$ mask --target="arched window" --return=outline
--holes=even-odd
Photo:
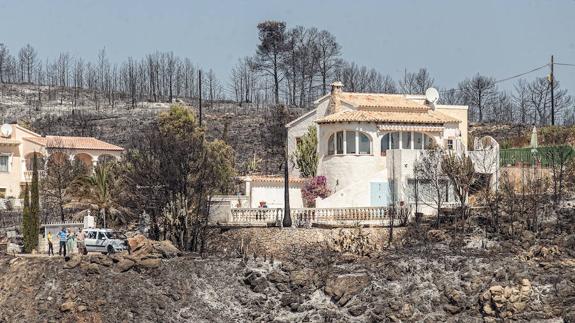
[[[359,148],[358,147],[359,154],[371,154],[371,145],[369,137],[366,134],[362,133],[358,133],[359,135],[359,144],[358,142]]]
[[[338,131],[330,136],[328,140],[328,148],[327,155],[332,155],[353,154],[351,155],[360,154],[364,155],[367,154],[371,154],[371,142],[370,137],[366,134],[361,132],[355,131]]]
[[[329,137],[328,142],[328,155],[333,155],[335,153],[335,149],[334,134],[333,134]]]

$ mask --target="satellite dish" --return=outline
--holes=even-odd
[[[8,124],[3,124],[0,128],[0,135],[3,137],[7,138],[11,136],[12,132],[12,127]]]
[[[435,103],[438,101],[439,97],[439,92],[434,88],[428,88],[425,93],[426,100],[430,103],[434,104]]]

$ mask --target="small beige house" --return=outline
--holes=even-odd
[[[16,124],[5,124],[0,127],[0,200],[11,198],[17,199],[21,197],[22,188],[25,184],[31,182],[32,172],[32,161],[35,153],[39,162],[38,166],[41,176],[50,158],[76,160],[83,162],[88,168],[92,168],[100,162],[111,159],[119,159],[124,149],[115,145],[107,143],[92,137],[44,136]]]

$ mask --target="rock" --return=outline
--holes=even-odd
[[[289,282],[289,278],[287,275],[280,271],[276,269],[277,270],[274,270],[267,275],[267,278],[270,282],[275,283],[285,283]]]
[[[77,267],[82,262],[82,258],[80,255],[76,255],[76,254],[71,257],[65,262],[64,267],[66,269],[72,269]]]
[[[176,257],[181,255],[180,250],[175,247],[171,242],[167,240],[161,241],[156,241],[148,239],[142,235],[137,235],[133,237],[128,239],[128,244],[129,244],[132,256],[142,259],[153,258],[171,258]]]
[[[301,269],[303,270],[298,270],[290,272],[290,280],[292,285],[302,286],[306,286],[307,285],[311,282],[313,281],[313,276],[314,272],[310,269]]]
[[[526,307],[528,305],[524,302],[515,302],[517,303],[513,303],[512,305],[514,312],[519,312],[523,311]]]
[[[149,269],[156,268],[160,267],[161,263],[161,259],[154,258],[152,259],[145,259],[138,262],[138,266]]]
[[[131,260],[127,259],[121,259],[116,265],[115,270],[118,272],[125,272],[131,269],[135,264],[135,262]]]
[[[367,306],[365,305],[357,305],[359,306],[355,306],[349,309],[348,311],[352,316],[356,317],[361,315],[364,314],[367,308]]]
[[[109,267],[113,265],[113,260],[109,257],[105,255],[98,254],[94,254],[89,256],[89,262],[107,267]]]
[[[250,286],[251,290],[254,292],[259,293],[263,293],[269,286],[269,284],[267,280],[258,272],[254,271],[255,272],[250,272],[246,273],[246,278],[244,279],[244,283]]]
[[[91,275],[100,274],[100,269],[97,263],[88,263],[90,264],[82,263],[81,263],[80,267],[83,272],[87,275]]]
[[[73,301],[67,301],[60,305],[60,311],[62,312],[66,312],[71,311],[76,307],[76,303]]]
[[[164,258],[173,258],[178,256],[181,254],[180,250],[175,247],[170,241],[166,240],[165,240],[156,243],[155,241],[154,246],[154,248],[161,253]]]
[[[77,311],[80,312],[84,312],[88,309],[87,306],[83,305],[81,305],[77,307]]]
[[[371,278],[366,274],[345,274],[347,275],[332,276],[327,279],[324,292],[334,300],[338,305],[343,306],[356,294],[360,292],[371,283]]]
[[[445,306],[444,304],[444,310],[449,313],[452,314],[456,314],[460,312],[461,310],[458,306],[450,304],[446,304]]]

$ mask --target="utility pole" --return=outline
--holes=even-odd
[[[550,74],[549,80],[550,84],[551,96],[551,125],[555,125],[555,112],[554,91],[554,57],[555,56],[551,55]]]
[[[202,74],[201,70],[198,71],[199,89],[199,122],[200,128],[202,125]]]

